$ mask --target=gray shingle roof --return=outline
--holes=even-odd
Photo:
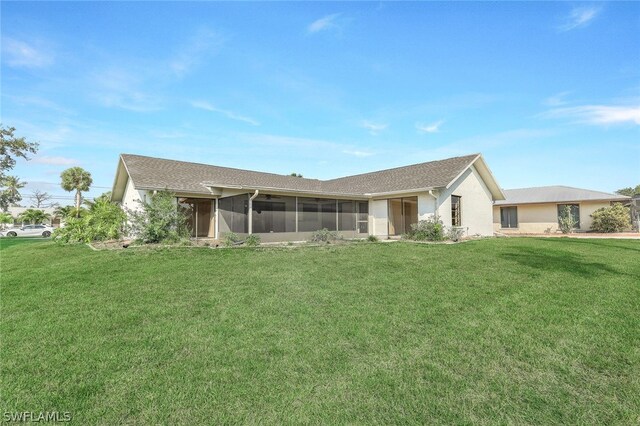
[[[546,186],[542,187],[538,187],[503,190],[506,196],[505,200],[496,201],[494,205],[505,205],[535,203],[545,203],[549,202],[553,203],[578,201],[615,200],[627,200],[630,198],[622,195],[565,186]]]
[[[417,189],[445,187],[468,167],[480,154],[475,154],[368,173],[324,181],[304,178],[209,165],[127,154],[122,154],[121,158],[135,186],[141,189],[167,189],[178,192],[209,193],[207,186],[241,186],[245,188],[268,188],[281,190],[332,194],[356,195]]]

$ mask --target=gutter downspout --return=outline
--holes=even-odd
[[[249,198],[248,213],[248,234],[252,234],[252,203],[255,198],[259,195],[259,190],[255,190],[255,193]]]

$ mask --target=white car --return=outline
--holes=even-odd
[[[54,229],[48,225],[41,224],[39,225],[25,225],[21,227],[18,227],[0,231],[0,236],[13,237],[19,236],[22,237],[50,237]]]

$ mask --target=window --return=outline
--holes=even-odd
[[[336,200],[315,198],[307,198],[299,197],[298,202],[299,219],[298,228],[299,232],[312,232],[326,228],[335,231],[337,228],[336,215],[337,217],[336,206]]]
[[[352,231],[356,229],[355,222],[355,201],[344,201],[340,200],[338,203],[338,231]]]
[[[248,194],[238,195],[219,199],[218,204],[220,216],[219,229],[221,233],[229,232],[240,233],[246,233],[248,229]]]
[[[294,232],[296,227],[295,220],[295,211],[296,201],[295,197],[289,197],[265,194],[257,196],[252,203],[252,233],[259,233],[284,232]]]
[[[571,209],[571,213],[576,223],[576,228],[580,228],[580,214],[579,205],[577,204],[558,204],[557,206],[558,220],[558,224],[566,206],[569,206]]]
[[[518,228],[517,207],[501,207],[500,210],[501,224],[501,228]]]
[[[461,215],[461,197],[453,195],[451,197],[451,215],[452,221],[451,219],[452,226],[462,226]]]
[[[368,201],[363,202],[358,202],[357,229],[359,233],[368,233]]]

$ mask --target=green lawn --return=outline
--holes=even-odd
[[[48,241],[0,241],[1,281],[1,411],[68,411],[78,424],[360,423],[487,424],[505,423],[632,424],[640,423],[640,241],[512,238],[483,240],[454,245],[420,245],[404,243],[359,244],[295,249],[200,249],[93,251],[85,246],[60,247]]]

